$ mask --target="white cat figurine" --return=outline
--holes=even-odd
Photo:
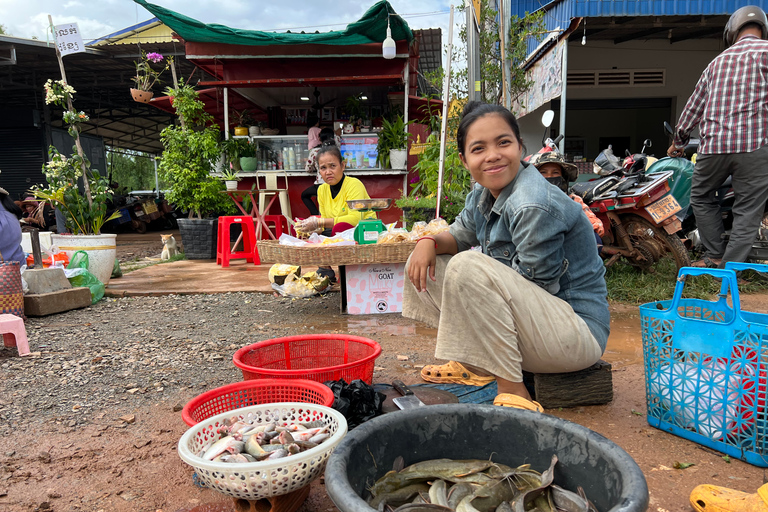
[[[161,254],[161,260],[169,260],[173,256],[178,255],[178,249],[177,244],[173,235],[160,235],[163,243],[163,248]]]

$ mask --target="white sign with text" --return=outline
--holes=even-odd
[[[56,44],[62,57],[66,55],[74,53],[85,52],[86,49],[80,32],[77,23],[66,24],[58,25],[54,27],[55,33]]]

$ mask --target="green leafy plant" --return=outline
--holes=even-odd
[[[363,107],[361,98],[358,96],[351,96],[346,99],[344,110],[349,117],[349,122],[353,123],[353,124],[365,116],[364,107]]]
[[[239,111],[234,109],[231,113],[231,117],[234,123],[234,126],[245,127],[255,124],[250,112],[246,109]]]
[[[221,174],[221,179],[225,181],[240,181],[239,171],[235,169],[224,169]]]
[[[173,106],[181,124],[166,127],[160,134],[164,149],[158,170],[160,176],[169,188],[167,199],[179,208],[189,210],[189,218],[207,216],[216,211],[232,211],[232,204],[225,195],[218,192],[223,189],[221,181],[210,175],[222,151],[219,141],[219,130],[211,115],[205,112],[203,102],[199,100],[198,93],[190,85],[183,85],[176,88],[169,88],[164,92],[173,98]]]
[[[256,148],[248,139],[240,138],[230,138],[222,142],[222,148],[227,162],[234,170],[238,171],[242,170],[240,164],[240,157],[252,157],[256,156]]]
[[[62,154],[52,145],[49,149],[49,161],[42,167],[47,183],[45,187],[39,185],[32,187],[30,191],[36,198],[50,203],[63,213],[68,230],[74,234],[99,234],[104,223],[120,215],[116,212],[108,217],[106,203],[112,199],[113,193],[106,178],[100,176],[98,172],[90,169],[90,162],[84,154],[80,142],[80,124],[89,121],[89,117],[83,112],[74,110],[73,101],[76,91],[62,80],[56,81],[48,80],[44,86],[46,93],[45,103],[64,107],[62,118],[75,144],[72,149],[72,156],[68,157]],[[82,184],[83,193],[79,192]]]
[[[406,132],[406,127],[414,122],[412,121],[405,123],[402,116],[398,115],[391,121],[384,119],[382,121],[382,129],[378,134],[377,153],[378,151],[377,164],[383,168],[390,168],[390,160],[389,151],[392,149],[406,149],[408,142],[412,135]]]

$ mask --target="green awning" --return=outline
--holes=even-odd
[[[306,34],[300,33],[282,33],[237,29],[218,24],[206,24],[160,6],[141,0],[133,0],[142,6],[175,32],[187,42],[210,43],[218,43],[255,46],[312,44],[337,45],[356,45],[382,42],[386,37],[387,17],[389,21],[393,40],[406,40],[410,43],[413,39],[413,34],[406,22],[398,15],[386,0],[379,1],[368,10],[360,20],[347,26],[345,30]]]

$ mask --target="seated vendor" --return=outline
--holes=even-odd
[[[39,203],[33,196],[28,196],[22,201],[20,205],[23,211],[22,218],[22,222],[30,226],[43,230],[48,229],[56,224],[55,217],[53,208],[47,203]]]
[[[541,405],[533,401],[523,382],[523,370],[535,373],[561,373],[583,370],[598,361],[606,347],[610,323],[603,263],[595,250],[592,226],[580,206],[549,184],[536,168],[521,161],[523,147],[516,118],[501,106],[472,102],[466,105],[456,136],[461,160],[477,183],[466,198],[465,208],[446,232],[419,240],[406,266],[411,285],[404,288],[403,315],[438,327],[435,357],[448,360],[448,364],[424,366],[420,374],[427,382],[483,385],[497,380],[498,392],[493,404],[543,412]],[[482,251],[468,250],[478,246]]]
[[[9,196],[8,192],[4,189],[0,187],[0,253],[6,262],[17,261],[22,264],[26,264],[26,256],[21,246],[22,236],[20,221],[22,215],[22,211]]]
[[[362,182],[356,178],[344,175],[345,165],[338,147],[334,144],[328,144],[321,147],[318,151],[316,157],[317,166],[324,183],[318,187],[317,194],[320,217],[310,217],[296,223],[296,230],[307,233],[322,230],[326,236],[331,236],[354,227],[364,218],[376,218],[375,212],[359,212],[349,208],[347,201],[370,198]],[[328,267],[321,267],[319,273],[330,277],[335,281],[335,273]]]

